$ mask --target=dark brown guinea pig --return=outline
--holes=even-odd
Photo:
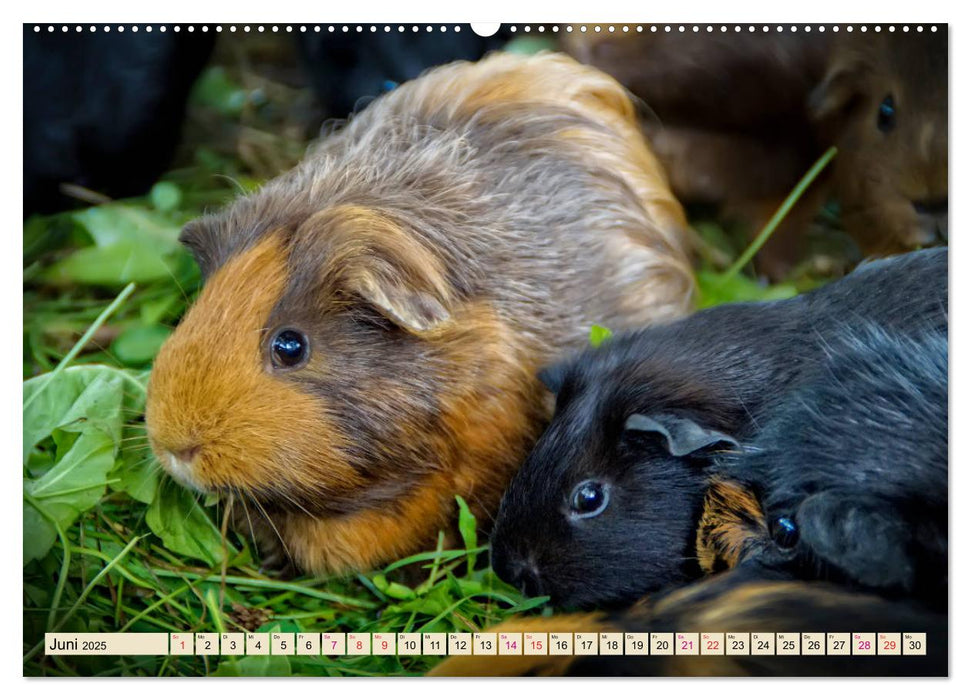
[[[452,524],[457,493],[483,518],[491,515],[508,480],[548,419],[549,409],[535,370],[566,348],[583,346],[592,322],[626,328],[685,314],[691,302],[692,276],[684,248],[684,215],[638,129],[634,108],[622,86],[604,74],[561,55],[517,56],[497,53],[477,63],[460,62],[440,67],[374,101],[343,129],[326,137],[300,165],[222,211],[188,225],[182,239],[193,251],[206,279],[202,294],[157,356],[145,414],[153,449],[168,472],[192,488],[240,497],[251,519],[262,513],[256,537],[306,571],[331,572],[372,567],[432,545],[437,531]]]
[[[884,254],[947,242],[948,180],[948,77],[947,37],[945,31],[929,32],[929,28],[922,32],[874,34],[845,38],[835,44],[824,78],[810,96],[810,112],[821,144],[835,143],[840,150],[831,167],[832,188],[840,203],[842,221],[868,254]]]
[[[857,240],[864,255],[886,254],[947,241],[947,32],[886,29],[880,33],[761,32],[754,34],[571,34],[565,39],[568,52],[616,77],[646,103],[645,132],[669,175],[674,193],[683,201],[720,205],[724,218],[737,220],[753,232],[762,226],[812,164],[832,144],[839,148],[835,160],[794,208],[759,256],[760,271],[782,277],[790,264],[804,255],[804,232],[828,196],[840,202],[843,226]]]

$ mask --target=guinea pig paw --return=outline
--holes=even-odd
[[[881,589],[911,589],[915,572],[907,550],[912,535],[906,523],[896,517],[886,503],[857,494],[828,491],[810,496],[800,506],[797,516],[803,540],[817,557],[828,564],[836,567],[852,579],[865,586]]]
[[[280,580],[289,580],[297,577],[300,573],[291,558],[281,549],[274,551],[265,553],[261,558],[260,562],[259,573]]]

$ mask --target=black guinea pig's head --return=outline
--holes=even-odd
[[[692,380],[685,367],[670,366],[656,358],[639,356],[622,338],[597,351],[590,350],[575,361],[544,370],[540,377],[556,395],[556,410],[552,422],[508,488],[497,516],[492,541],[492,563],[498,575],[528,595],[549,595],[555,605],[570,607],[623,604],[649,592],[693,578],[700,573],[694,550],[695,531],[707,481],[706,467],[714,453],[738,443],[729,435],[733,421],[703,385]]]

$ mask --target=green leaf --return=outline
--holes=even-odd
[[[196,104],[211,108],[226,116],[239,116],[247,102],[247,92],[229,78],[224,68],[216,66],[205,70],[194,85],[190,97],[191,101]]]
[[[145,326],[159,324],[163,320],[170,311],[178,307],[182,300],[182,295],[181,290],[163,295],[156,299],[152,299],[144,301],[139,310],[139,318]]]
[[[54,544],[57,537],[57,532],[53,524],[36,509],[28,503],[24,503],[23,512],[23,561],[25,565],[34,560],[38,560],[45,556]]]
[[[150,363],[171,333],[171,329],[160,324],[132,326],[121,333],[111,345],[111,351],[122,363],[129,365],[142,365]]]
[[[549,601],[549,596],[540,596],[536,597],[528,598],[517,604],[509,608],[507,612],[510,614],[516,613],[517,614],[543,606]]]
[[[706,270],[699,270],[697,274],[698,290],[699,290],[697,302],[700,309],[727,303],[742,301],[763,301],[785,299],[798,295],[798,290],[793,284],[764,285],[744,275],[740,274],[728,277],[718,273]]]
[[[485,589],[482,583],[478,581],[469,579],[460,579],[456,578],[452,582],[457,589],[460,597],[466,597],[482,593]]]
[[[163,254],[145,242],[120,241],[101,247],[88,247],[76,251],[54,264],[41,275],[48,284],[65,286],[79,284],[114,287],[132,282],[146,283],[172,277],[177,263],[178,253]]]
[[[443,584],[435,587],[420,597],[401,602],[394,606],[389,606],[386,611],[392,611],[415,612],[434,617],[441,614],[453,606],[455,601],[451,597],[447,586]]]
[[[24,502],[24,522],[23,545],[25,563],[45,555],[54,542],[51,533],[53,527],[49,520],[53,519],[65,528],[74,522],[80,514],[95,506],[104,494],[107,483],[107,475],[114,465],[115,444],[111,437],[97,428],[93,427],[81,433],[67,452],[53,467],[38,479],[24,478],[24,489],[43,510],[43,515],[33,503]],[[48,521],[41,525],[40,520]]]
[[[180,226],[171,222],[167,216],[153,211],[124,204],[114,203],[90,208],[73,214],[73,219],[82,226],[91,237],[97,247],[103,248],[126,242],[133,244],[141,244],[145,249],[161,253],[167,253],[181,248],[178,240],[181,230]]]
[[[523,55],[530,55],[538,53],[542,51],[548,51],[557,50],[556,41],[550,38],[535,36],[519,36],[508,42],[503,48],[504,52]]]
[[[84,512],[94,507],[104,495],[124,425],[124,410],[132,403],[132,377],[122,370],[96,365],[69,368],[30,379],[23,386],[23,461],[25,468],[23,487],[30,500],[23,503],[23,540],[24,562],[43,557],[54,543],[56,531],[51,519],[66,529]],[[40,460],[38,447],[43,442],[47,453]],[[134,386],[136,396],[139,386],[137,382]]]
[[[467,550],[475,549],[477,544],[477,529],[476,518],[471,512],[465,500],[460,496],[456,495],[455,497],[459,507],[458,526],[464,545]]]
[[[605,341],[612,337],[613,334],[611,330],[603,326],[594,324],[591,327],[589,338],[590,345],[595,348],[599,348]]]
[[[129,449],[121,451],[119,464],[111,475],[117,482],[111,485],[114,491],[123,491],[141,503],[150,504],[155,500],[162,476],[160,466],[148,448],[142,449]]]
[[[126,405],[126,392],[138,391],[139,382],[127,371],[102,365],[85,365],[63,369],[55,374],[47,373],[32,378],[23,384],[23,458],[25,464],[30,453],[38,443],[58,430],[82,432],[90,426],[98,427],[115,442],[119,441],[124,420],[122,408]]]
[[[181,227],[174,223],[163,213],[119,203],[113,203],[90,208],[73,214],[72,218],[92,239],[94,246],[76,250],[44,271],[42,277],[47,283],[65,285],[78,283],[105,286],[114,286],[131,282],[143,283],[171,277],[185,253],[178,242]]]
[[[408,587],[396,582],[389,582],[383,574],[376,574],[372,577],[372,581],[376,588],[389,597],[399,600],[407,600],[414,599],[416,595],[415,591]]]
[[[234,676],[251,676],[256,677],[279,676],[291,676],[291,669],[288,657],[280,655],[248,655],[225,661],[223,661],[212,675],[221,677]]]
[[[150,191],[149,196],[153,206],[158,210],[164,212],[169,212],[176,209],[181,202],[182,196],[181,189],[174,183],[162,181],[155,184]]]
[[[174,552],[201,560],[213,566],[221,562],[223,557],[223,545],[220,533],[203,508],[197,501],[198,495],[190,492],[170,480],[165,480],[158,489],[156,497],[146,513],[146,522],[152,531],[161,538],[166,548]],[[238,552],[231,544],[226,542],[226,555],[232,557]]]

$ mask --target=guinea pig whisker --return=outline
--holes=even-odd
[[[246,499],[242,497],[238,490],[230,486],[232,492],[238,496],[238,500],[242,505],[250,534],[250,539],[254,546],[257,555],[259,558],[259,545],[254,531],[251,517],[246,503]]]
[[[277,490],[277,493],[302,511],[307,515],[314,518],[314,514],[309,511],[305,506],[296,499],[289,493],[284,490]]]
[[[129,443],[138,442],[135,444],[142,444],[149,445],[149,439],[147,434],[142,434],[140,435],[129,436],[121,438],[118,442],[122,444]]]
[[[203,494],[199,491],[195,491],[194,506],[199,507],[201,510],[200,500]],[[187,509],[186,515],[183,524],[187,522],[192,513],[192,509]]]
[[[284,551],[289,559],[293,562],[293,557],[288,548],[285,540],[266,510],[254,494],[253,499],[254,503],[260,511],[267,522],[273,530],[280,542]]]
[[[154,456],[151,455],[138,461],[132,465],[132,468],[138,468],[145,464],[150,463],[154,460]],[[153,476],[155,471],[163,469],[162,468],[161,464],[156,461],[152,466],[152,471]]]
[[[158,254],[158,258],[162,265],[181,295],[183,300],[187,306],[191,304],[191,300],[185,290],[172,270],[165,262],[160,254]]]

